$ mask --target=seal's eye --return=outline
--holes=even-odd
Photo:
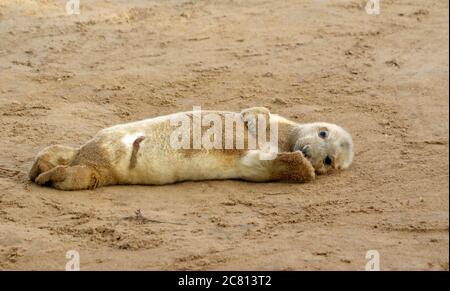
[[[324,139],[328,137],[328,131],[320,130],[318,134],[320,138]]]
[[[332,164],[332,160],[328,155],[324,160],[324,164],[329,166],[330,165]]]

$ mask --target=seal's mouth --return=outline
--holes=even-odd
[[[305,158],[310,159],[311,157],[311,146],[309,145],[302,145],[297,149],[302,152],[305,157]]]

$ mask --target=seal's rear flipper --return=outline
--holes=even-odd
[[[74,166],[58,166],[46,172],[40,174],[35,180],[36,183],[40,185],[45,185],[49,184],[53,187],[57,189],[64,190],[75,190],[94,189],[101,186],[102,182],[100,176],[96,170],[91,167],[83,165],[78,165]]]
[[[34,181],[42,173],[49,171],[57,166],[62,165],[69,165],[73,160],[78,151],[78,149],[66,146],[58,145],[53,145],[45,148],[40,152],[37,155],[29,172],[29,180]]]

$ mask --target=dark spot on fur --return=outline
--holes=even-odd
[[[140,146],[140,144],[145,138],[144,136],[140,136],[133,142],[133,146],[132,153],[131,155],[129,168],[131,169],[135,168],[137,161],[137,154],[139,150]]]

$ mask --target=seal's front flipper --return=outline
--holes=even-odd
[[[240,159],[240,168],[241,178],[246,180],[258,182],[275,181],[283,181],[306,182],[311,181],[315,179],[315,171],[311,163],[304,156],[301,152],[282,152],[277,154],[274,160],[266,160],[262,159],[262,152],[258,150],[246,152],[248,153]]]
[[[312,165],[309,160],[307,160],[301,152],[283,152],[278,154],[276,158],[271,162],[271,168],[270,166],[272,180],[280,180],[302,182],[306,182],[311,181],[315,179],[315,171]]]
[[[270,110],[264,107],[250,107],[252,108],[248,108],[241,111],[241,117],[249,131],[253,136],[257,136],[257,128],[258,118],[265,118],[266,120],[266,125],[268,125],[270,120]]]

